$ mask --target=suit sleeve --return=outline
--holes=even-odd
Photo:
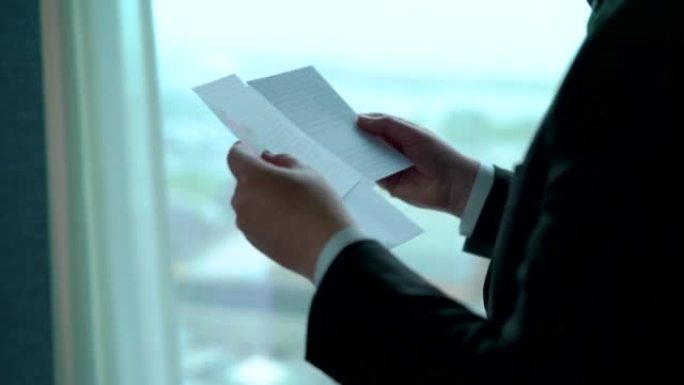
[[[329,269],[313,300],[308,325],[307,359],[342,384],[560,384],[595,383],[596,376],[609,378],[613,370],[644,371],[654,379],[675,363],[677,358],[656,345],[660,342],[681,343],[665,338],[681,319],[672,309],[676,303],[672,290],[682,279],[678,242],[679,216],[663,217],[662,212],[681,212],[682,189],[674,178],[661,180],[660,190],[650,186],[656,169],[672,175],[683,167],[669,123],[678,115],[674,97],[682,83],[677,56],[662,58],[664,40],[653,41],[640,35],[624,44],[607,44],[616,38],[625,43],[625,32],[617,26],[616,31],[604,34],[580,52],[575,67],[560,92],[549,119],[558,130],[543,136],[549,164],[537,221],[527,234],[520,252],[524,257],[515,274],[515,302],[509,314],[484,320],[422,279],[374,241],[357,242],[344,249]],[[632,15],[653,16],[633,7]],[[634,290],[635,277],[639,277],[638,290]],[[644,126],[652,130],[643,136]]]
[[[470,253],[479,255],[483,257],[490,258],[497,237],[498,231],[508,194],[512,173],[495,166],[494,171],[494,182],[481,213],[477,221],[472,234],[467,239],[464,246],[464,250]]]

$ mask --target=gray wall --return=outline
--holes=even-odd
[[[1,0],[0,5],[0,383],[4,385],[26,384],[47,385],[53,383],[50,300],[48,228],[47,219],[46,174],[41,74],[39,6],[38,0]]]

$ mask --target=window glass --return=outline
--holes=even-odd
[[[313,288],[306,281],[280,268],[253,249],[236,229],[229,201],[235,183],[225,165],[225,154],[235,139],[192,92],[191,87],[235,72],[246,80],[314,64],[356,111],[390,112],[426,126],[467,155],[508,168],[519,161],[583,37],[589,10],[584,1],[508,0],[355,0],[335,1],[309,0],[260,0],[238,1],[212,0],[154,0],[154,17],[163,111],[166,176],[169,201],[168,213],[182,357],[184,384],[325,384],[331,381],[303,361],[306,319]],[[487,261],[461,252],[464,239],[458,235],[458,220],[447,215],[418,209],[394,202],[425,229],[425,234],[394,250],[401,259],[476,311],[482,313],[481,292]]]

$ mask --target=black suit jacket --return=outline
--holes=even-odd
[[[622,378],[654,384],[681,371],[683,341],[682,336],[682,237],[682,143],[678,138],[682,127],[682,83],[684,36],[680,1],[605,0],[592,18],[589,33],[521,165],[512,174],[496,169],[496,182],[466,250],[492,258],[485,290],[487,318],[481,318],[431,285],[392,256],[385,248],[373,241],[358,242],[344,249],[328,270],[315,295],[310,312],[307,351],[309,361],[343,384],[611,384]]]

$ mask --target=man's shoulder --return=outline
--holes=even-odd
[[[598,8],[593,13],[588,26],[588,39],[597,34],[618,35],[622,37],[637,36],[653,36],[667,32],[676,32],[671,29],[679,25],[684,7],[684,2],[680,0],[604,0]]]

